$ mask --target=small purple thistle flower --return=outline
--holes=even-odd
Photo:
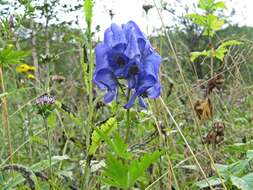
[[[56,101],[56,97],[55,96],[47,95],[49,94],[44,94],[42,95],[35,100],[35,104],[38,108],[38,114],[41,114],[44,118],[48,117],[51,112],[52,110],[53,112],[55,101]]]
[[[35,100],[35,104],[38,105],[42,106],[43,105],[51,105],[55,103],[56,98],[57,97],[46,94],[44,94],[42,95]]]

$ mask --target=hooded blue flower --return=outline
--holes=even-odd
[[[104,41],[96,46],[95,52],[96,54],[96,67],[94,75],[94,81],[100,89],[106,91],[104,101],[107,103],[111,102],[118,94],[118,86],[119,82],[118,79],[125,79],[128,83],[128,88],[134,92],[125,108],[129,109],[133,104],[136,98],[138,97],[142,106],[146,107],[142,97],[154,98],[159,97],[161,88],[158,77],[159,67],[161,60],[159,55],[154,50],[148,40],[138,27],[133,21],[130,21],[126,24],[120,26],[113,24],[104,32]]]
[[[160,63],[161,63],[161,59],[159,55],[157,53],[153,53],[148,56],[144,58],[142,62],[143,66],[143,70],[142,72],[138,74],[136,84],[134,90],[134,92],[130,99],[125,106],[126,109],[130,109],[132,106],[134,102],[137,97],[139,98],[139,102],[141,106],[141,107],[146,108],[146,105],[143,99],[144,98],[151,98],[153,99],[159,97],[161,89],[161,85],[160,84],[158,75]]]

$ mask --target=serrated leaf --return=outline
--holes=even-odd
[[[124,189],[129,189],[134,186],[134,185],[140,176],[141,177],[149,166],[163,154],[163,152],[158,150],[150,154],[144,154],[140,159],[131,161],[128,164],[128,161],[120,159],[110,153],[108,155],[106,161],[106,166],[103,173],[102,181],[107,184],[113,186]]]
[[[30,55],[30,52],[26,51],[17,51],[13,50],[13,46],[10,45],[5,48],[0,50],[0,65],[18,64],[22,63],[24,58],[25,58]]]
[[[91,145],[89,149],[89,155],[94,155],[96,151],[100,145],[102,140],[103,139],[99,133],[101,133],[105,136],[109,136],[111,133],[117,129],[118,125],[117,126],[117,121],[115,117],[113,117],[109,119],[97,129],[92,133],[91,140]]]
[[[129,188],[134,186],[135,183],[139,177],[143,175],[143,174],[152,163],[156,160],[162,155],[162,151],[157,150],[157,151],[154,152],[150,154],[145,154],[138,160],[133,161],[130,165],[129,168],[129,172],[128,176],[129,182],[128,181]]]
[[[118,156],[125,159],[130,159],[133,155],[129,152],[128,151],[128,146],[124,141],[119,135],[119,134],[116,133],[111,140],[109,139],[105,139],[107,144],[108,144],[113,152]]]

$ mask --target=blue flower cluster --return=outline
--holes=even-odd
[[[161,87],[158,76],[161,59],[160,55],[155,52],[146,36],[142,32],[135,22],[129,21],[128,23],[121,26],[113,24],[104,32],[104,41],[96,46],[95,50],[96,58],[96,68],[94,74],[94,82],[99,88],[99,89],[107,91],[104,97],[104,102],[107,103],[111,102],[114,98],[118,96],[119,84],[120,86],[119,79],[125,79],[127,82],[127,86],[132,95],[127,103],[124,107],[127,109],[131,108],[137,97],[142,108],[147,108],[143,98],[156,98],[160,95]]]

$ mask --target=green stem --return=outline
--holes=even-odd
[[[129,142],[128,141],[130,130],[130,109],[128,109],[127,112],[127,116],[126,127],[127,129],[125,139],[125,143]]]
[[[44,124],[47,134],[47,141],[48,151],[49,161],[50,173],[50,177],[52,181],[53,170],[52,167],[52,162],[51,157],[52,159],[51,152],[51,147],[50,138],[50,134],[48,125],[47,121],[47,117],[43,116]]]
[[[6,134],[7,141],[8,145],[10,161],[10,164],[13,164],[13,160],[12,153],[13,153],[11,137],[11,133],[9,125],[9,121],[8,104],[7,99],[4,95],[1,100],[2,100],[2,125]],[[4,81],[3,70],[0,62],[0,93],[4,94],[6,92],[5,89]],[[12,174],[14,177],[13,171]]]
[[[125,143],[129,142],[128,141],[130,130],[130,109],[127,110],[126,127],[127,129],[125,139]],[[131,94],[131,92],[129,88],[128,90],[127,99],[127,103],[129,101]]]

